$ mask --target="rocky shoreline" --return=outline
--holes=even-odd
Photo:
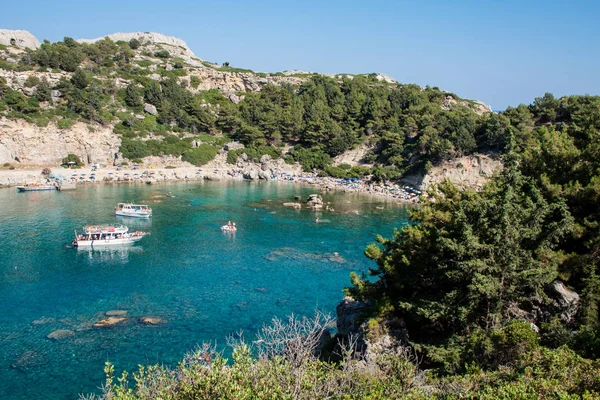
[[[74,169],[58,167],[47,167],[53,172],[50,176],[59,181],[75,182],[79,184],[104,184],[108,183],[147,184],[156,184],[168,182],[197,181],[208,180],[212,181],[231,180],[259,180],[283,182],[289,182],[308,185],[318,188],[321,192],[332,191],[353,192],[380,197],[401,202],[418,203],[420,191],[407,187],[403,187],[397,184],[376,184],[370,181],[362,179],[345,180],[328,177],[321,177],[311,173],[302,173],[293,169],[285,170],[261,170],[260,166],[241,168],[230,165],[226,167],[214,164],[203,168],[183,166],[178,167],[138,165],[123,167],[108,167],[96,168],[88,166]],[[47,177],[41,174],[42,168],[38,167],[34,169],[0,169],[0,188],[13,187],[27,183],[45,182]]]

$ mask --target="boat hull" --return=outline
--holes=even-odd
[[[20,192],[39,191],[57,190],[55,186],[17,186],[17,190]]]
[[[116,212],[115,210],[115,215],[120,216],[128,217],[143,218],[149,218],[151,215],[151,213],[138,213],[129,211],[117,210]]]
[[[88,240],[77,240],[75,246],[78,247],[96,247],[105,246],[124,245],[131,244],[136,242],[140,240],[144,236],[135,236],[137,237],[121,238],[110,239]]]

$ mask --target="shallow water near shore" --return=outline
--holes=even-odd
[[[351,271],[364,272],[373,264],[362,255],[366,245],[374,242],[377,233],[390,238],[394,229],[407,223],[407,212],[403,206],[358,194],[329,193],[322,195],[336,211],[318,213],[281,207],[282,203],[316,192],[314,188],[287,183],[229,182],[170,183],[151,185],[84,185],[71,192],[41,192],[19,193],[13,188],[0,190],[0,372],[0,399],[40,398],[49,399],[76,399],[79,393],[97,393],[104,379],[103,368],[105,360],[113,362],[118,374],[124,369],[135,371],[138,364],[159,363],[173,367],[201,342],[214,342],[220,350],[225,348],[227,336],[241,330],[248,339],[272,318],[293,314],[310,316],[316,308],[334,314]],[[83,224],[122,223],[134,230],[151,231],[150,235],[134,246],[91,250],[68,248],[75,228],[80,230]],[[151,205],[155,213],[150,220],[118,218],[112,215],[113,206],[122,201],[134,201]],[[122,324],[107,328],[92,328],[109,310],[127,310],[127,318]],[[160,316],[166,323],[154,326],[139,324],[139,317]],[[74,335],[58,340],[47,339],[47,334],[60,329],[72,331]],[[237,222],[238,230],[235,234],[223,233],[219,228],[229,220]],[[166,197],[164,192],[171,192],[176,197]]]

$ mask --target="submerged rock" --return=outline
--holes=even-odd
[[[32,350],[28,350],[21,354],[21,355],[12,365],[11,363],[11,368],[17,369],[23,372],[27,372],[36,367],[46,364],[47,360],[44,354]]]
[[[47,335],[47,338],[53,340],[59,340],[71,337],[75,335],[75,332],[74,332],[70,330],[59,329],[54,331]]]
[[[150,325],[156,325],[165,324],[166,320],[160,317],[154,316],[147,316],[139,318],[139,322],[143,324]]]
[[[116,325],[121,323],[125,321],[127,319],[123,317],[109,317],[105,319],[103,319],[93,324],[94,327],[108,327]]]

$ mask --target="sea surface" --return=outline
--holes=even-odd
[[[136,370],[138,365],[158,363],[172,367],[202,342],[211,342],[226,353],[226,337],[242,330],[247,340],[274,317],[311,316],[318,309],[335,315],[335,306],[343,297],[342,288],[348,285],[350,271],[365,272],[373,264],[362,254],[366,245],[374,242],[377,234],[392,238],[394,228],[407,224],[407,210],[398,204],[356,194],[332,192],[322,195],[336,211],[316,213],[312,211],[284,208],[281,203],[316,192],[314,188],[288,183],[229,182],[160,183],[156,185],[80,185],[76,191],[19,193],[13,188],[0,190],[0,399],[77,399],[79,393],[97,393],[104,380],[103,366],[106,361],[114,362],[116,372]],[[84,224],[123,223],[134,229],[152,233],[133,246],[92,250],[69,248],[75,229],[80,230]],[[150,204],[155,214],[149,221],[113,216],[113,207],[124,200]],[[92,328],[93,324],[111,310],[127,310],[127,319],[124,324],[107,328]],[[167,321],[163,325],[149,326],[138,322],[142,316],[157,316]],[[60,329],[73,331],[75,335],[59,340],[48,339],[47,334]],[[235,234],[223,233],[219,228],[228,221],[236,222],[238,230]]]

